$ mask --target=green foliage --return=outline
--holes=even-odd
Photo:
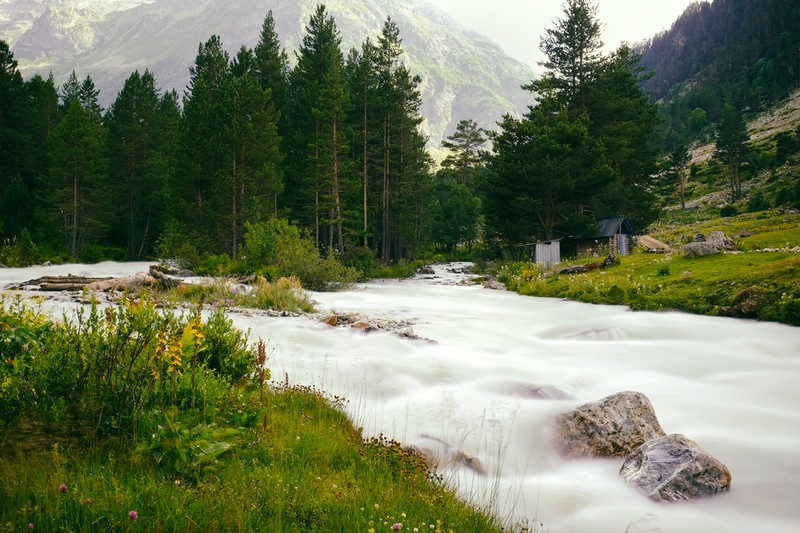
[[[180,268],[192,269],[200,265],[211,248],[209,240],[197,231],[188,231],[183,224],[177,221],[171,221],[159,237],[156,244],[156,252],[159,258],[173,263]]]
[[[102,309],[94,304],[55,324],[45,320],[40,312],[24,303],[0,301],[0,339],[6,355],[0,370],[3,385],[0,400],[3,405],[3,423],[7,425],[23,414],[68,434],[89,438],[110,434],[135,435],[139,427],[151,419],[150,414],[155,407],[176,404],[200,408],[205,414],[223,401],[224,383],[241,382],[254,372],[254,353],[247,343],[247,335],[233,328],[231,323],[219,309],[204,325],[197,312],[186,316],[158,310],[154,301],[144,297],[138,301],[124,299],[118,305]]]
[[[720,216],[725,218],[730,217],[736,216],[739,212],[738,208],[732,204],[728,204],[720,208]]]
[[[41,261],[41,256],[37,246],[32,240],[27,228],[24,228],[18,238],[16,236],[6,240],[0,247],[0,263],[8,267],[23,267],[32,265]]]
[[[749,198],[747,204],[747,212],[757,212],[766,210],[771,207],[769,203],[762,194],[758,193]]]
[[[246,262],[251,270],[263,275],[268,279],[275,280],[284,277],[297,277],[306,289],[323,291],[342,290],[351,286],[359,277],[359,271],[341,264],[336,253],[332,252],[323,258],[311,239],[301,233],[297,227],[290,224],[284,219],[272,219],[264,223],[246,224],[245,229],[243,253]]]
[[[178,419],[178,411],[174,406],[166,411],[164,420],[150,437],[137,447],[136,453],[151,455],[160,468],[170,473],[176,474],[193,483],[200,483],[216,470],[219,457],[230,450],[232,446],[231,440],[240,434],[239,429],[219,427],[213,424],[199,424],[193,427],[188,427]]]
[[[217,307],[207,321],[204,331],[204,349],[200,355],[200,360],[224,379],[234,382],[240,381],[250,376],[254,370],[254,353],[248,342],[249,333],[242,332],[233,327],[233,321],[226,316],[222,307]]]

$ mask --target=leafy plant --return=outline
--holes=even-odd
[[[218,427],[213,424],[199,424],[193,427],[188,427],[178,420],[178,410],[173,405],[165,414],[165,421],[149,439],[136,448],[136,453],[141,455],[148,454],[154,458],[156,464],[194,483],[199,483],[213,473],[218,463],[218,458],[233,446],[232,439],[240,434],[239,430],[226,427]]]

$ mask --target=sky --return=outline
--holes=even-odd
[[[488,37],[497,43],[511,56],[539,70],[536,63],[543,59],[539,46],[540,39],[546,28],[551,28],[555,19],[563,17],[563,0],[426,0],[449,14],[462,25]],[[598,7],[598,17],[604,26],[602,36],[606,51],[616,49],[622,41],[634,44],[650,37],[670,26],[694,0],[596,0]]]

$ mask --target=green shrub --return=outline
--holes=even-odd
[[[730,204],[720,207],[720,216],[724,218],[736,216],[739,212],[737,206]]]
[[[156,244],[156,253],[161,260],[173,262],[178,268],[193,269],[200,265],[204,257],[208,255],[212,247],[210,240],[196,231],[188,231],[182,224],[173,221],[168,224],[163,232],[158,238]]]
[[[754,212],[764,211],[770,208],[770,204],[764,197],[762,194],[759,193],[752,196],[748,201],[747,207],[747,211],[751,213]]]
[[[216,372],[222,378],[232,382],[240,381],[251,374],[254,370],[254,359],[255,355],[248,343],[249,334],[234,328],[232,320],[227,318],[222,307],[218,307],[209,318],[203,332],[204,336],[204,348],[200,353],[200,361]]]
[[[347,289],[359,279],[359,273],[356,269],[342,265],[337,254],[333,252],[322,258],[313,241],[301,232],[299,228],[290,224],[284,219],[273,219],[266,222],[254,224],[246,223],[243,248],[245,261],[251,271],[262,275],[271,281],[284,277],[296,276],[305,288],[311,290],[326,291]]]
[[[21,231],[20,236],[5,240],[0,247],[0,263],[8,267],[23,267],[32,265],[41,262],[41,255],[37,247],[33,242],[27,229],[26,228]]]

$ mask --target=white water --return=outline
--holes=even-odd
[[[265,338],[273,351],[269,362],[274,380],[315,386],[350,400],[347,410],[367,436],[382,433],[437,455],[465,498],[493,508],[503,518],[526,518],[553,533],[586,532],[797,532],[800,526],[800,329],[774,324],[671,313],[637,313],[618,306],[598,306],[527,297],[470,286],[443,285],[420,280],[370,283],[352,292],[313,294],[321,309],[414,321],[414,332],[437,343],[400,338],[388,333],[334,328],[303,318],[269,318],[253,312],[232,315],[238,326],[252,329],[252,339]],[[686,434],[729,467],[733,477],[730,493],[691,503],[657,504],[638,494],[617,476],[621,460],[564,460],[551,451],[551,419],[560,412],[623,390],[638,390],[648,395],[666,432]],[[0,270],[0,286],[48,274],[120,275],[147,269],[142,263]],[[483,475],[453,461],[458,451],[477,458],[487,473]]]

